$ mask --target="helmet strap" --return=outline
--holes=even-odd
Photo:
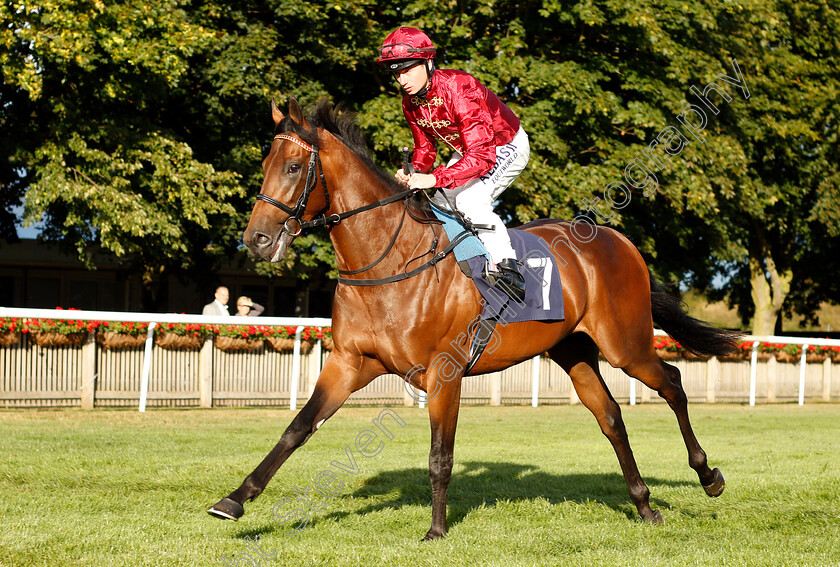
[[[427,83],[425,87],[414,96],[426,97],[425,96],[431,86],[433,76],[435,68],[433,60],[427,60],[424,66],[427,76]]]

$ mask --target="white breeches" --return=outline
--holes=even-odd
[[[459,187],[445,191],[448,198],[461,213],[472,223],[494,226],[495,230],[478,230],[479,237],[487,249],[494,264],[498,264],[503,259],[516,257],[504,224],[500,218],[493,210],[493,203],[512,183],[525,168],[529,160],[530,150],[528,136],[521,127],[510,143],[496,148],[496,163],[490,172]],[[446,201],[440,193],[435,193],[434,202],[448,208]],[[449,167],[460,160],[462,156],[456,152],[448,164]]]

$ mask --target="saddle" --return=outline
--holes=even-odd
[[[467,371],[473,367],[492,338],[496,325],[528,321],[558,321],[564,319],[562,284],[555,259],[544,240],[523,230],[507,229],[511,242],[521,266],[520,270],[525,280],[525,299],[521,302],[515,301],[508,295],[498,290],[488,278],[489,254],[481,241],[470,227],[465,227],[456,214],[432,205],[432,211],[442,224],[450,240],[462,239],[453,250],[456,259],[464,274],[472,280],[481,294],[483,308],[479,322],[470,331],[470,360],[466,367]]]

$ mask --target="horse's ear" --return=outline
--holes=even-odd
[[[277,106],[275,101],[273,98],[271,101],[271,107],[272,117],[275,125],[278,125],[285,117]]]
[[[289,114],[292,120],[297,124],[308,129],[312,129],[308,123],[304,117],[300,107],[298,103],[295,98],[290,96],[289,101]]]

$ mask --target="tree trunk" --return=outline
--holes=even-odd
[[[309,289],[306,280],[299,279],[296,281],[295,302],[295,317],[309,317]]]
[[[790,285],[793,277],[792,270],[780,271],[773,257],[772,252],[765,239],[763,229],[759,227],[754,227],[751,240],[749,261],[751,285],[751,294],[754,306],[754,317],[751,331],[755,335],[772,335],[776,329],[777,320],[783,303],[790,290]]]
[[[146,266],[141,274],[142,294],[141,301],[143,310],[149,312],[165,312],[170,310],[168,304],[168,277],[163,266]]]

